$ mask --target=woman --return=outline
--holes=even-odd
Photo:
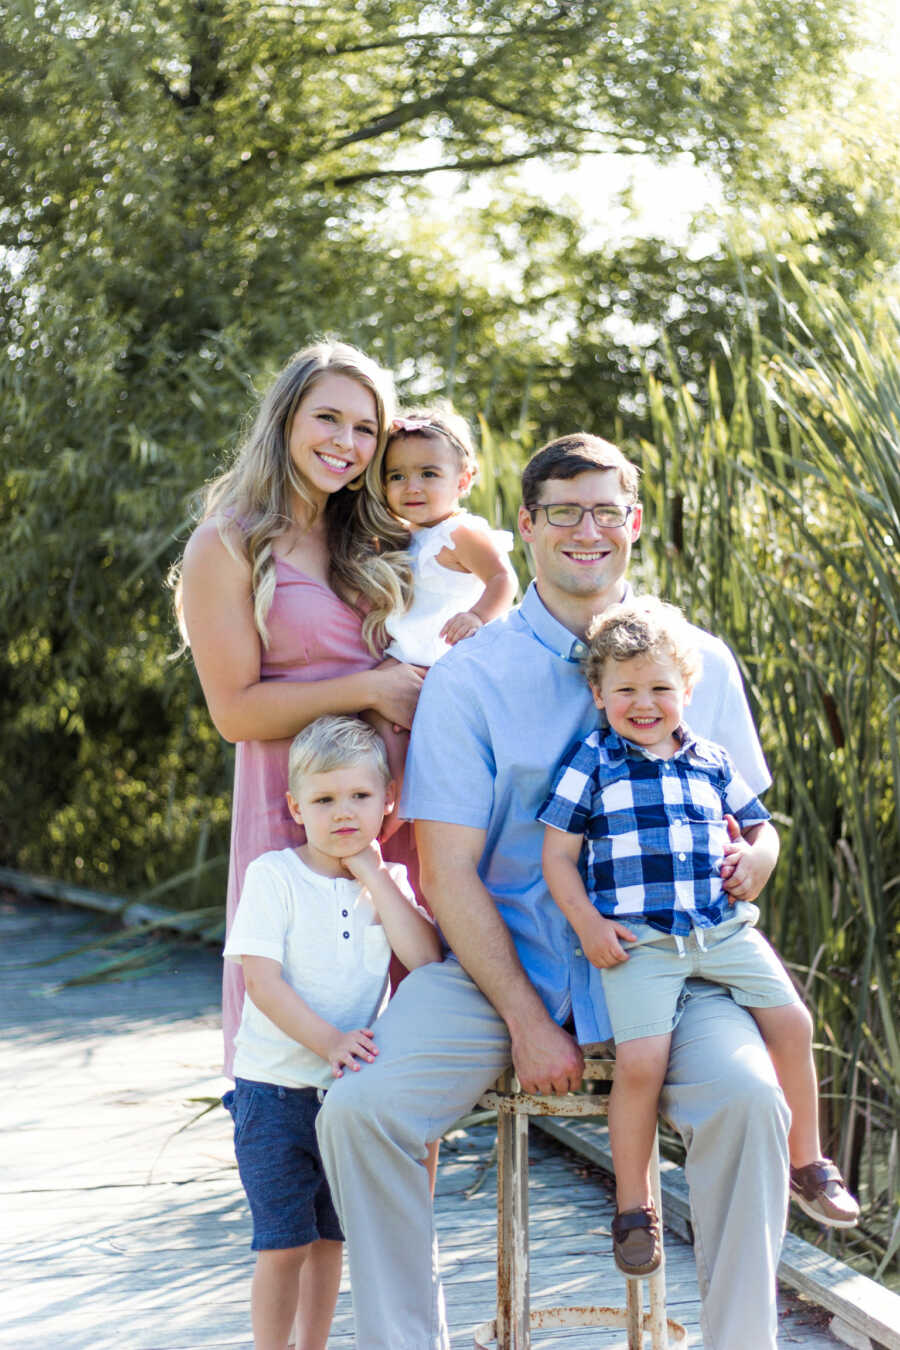
[[[203,519],[186,546],[181,575],[183,620],[207,703],[218,732],[237,745],[227,906],[228,926],[236,908],[248,863],[262,852],[303,842],[284,802],[289,741],[305,725],[323,713],[359,713],[379,722],[379,730],[410,726],[423,675],[411,665],[379,660],[385,616],[409,597],[410,578],[403,554],[409,536],[380,503],[381,459],[395,404],[391,376],[354,348],[325,341],[295,354],[264,397],[256,421],[232,468],[209,485]],[[223,987],[225,1072],[231,1074],[233,1043],[244,999],[241,967],[226,962]]]

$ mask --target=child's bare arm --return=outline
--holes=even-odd
[[[435,927],[422,912],[415,908],[397,886],[383,860],[377,841],[373,841],[363,851],[343,858],[343,865],[368,889],[392,950],[408,970],[441,959],[440,943]]]
[[[733,816],[726,814],[725,819],[729,832],[729,840],[726,844],[722,866],[723,887],[732,902],[740,900],[752,901],[761,893],[776,864],[780,847],[779,835],[769,821],[748,827],[742,834],[739,824]]]
[[[454,616],[445,623],[439,635],[451,645],[470,635],[484,624],[505,614],[513,603],[517,589],[517,580],[507,555],[499,550],[490,537],[463,523],[453,531],[453,550],[451,556],[464,570],[477,576],[484,584],[484,591],[471,608]]]
[[[589,899],[578,868],[582,839],[580,835],[545,825],[542,859],[544,877],[553,898],[579,937],[585,954],[591,963],[599,968],[609,967],[628,959],[618,939],[634,940],[635,934],[624,925],[599,914]]]
[[[343,1067],[359,1070],[356,1057],[370,1063],[377,1053],[371,1028],[343,1032],[315,1013],[296,991],[284,980],[281,963],[267,957],[244,955],[242,961],[246,989],[254,1005],[283,1032],[330,1063],[334,1077],[342,1077]]]

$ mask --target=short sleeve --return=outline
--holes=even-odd
[[[456,647],[432,667],[425,680],[417,706],[406,764],[400,811],[402,818],[438,821],[484,829],[488,828],[494,799],[495,770],[492,743],[485,724],[475,680],[479,669],[462,652],[459,660]]]
[[[287,882],[282,872],[264,855],[251,862],[247,869],[238,907],[223,953],[225,959],[239,963],[244,956],[260,956],[284,963],[287,922]]]
[[[582,740],[574,744],[565,755],[553,778],[550,792],[539,810],[537,818],[541,823],[566,832],[576,834],[585,834],[589,823],[594,790],[593,769],[596,758],[587,741]]]
[[[491,540],[498,552],[507,553],[512,551],[514,544],[514,538],[512,532],[492,527],[485,518],[466,512],[460,521],[452,519],[448,522],[453,527],[450,531],[451,548],[453,531],[460,524],[464,524],[473,530]]]
[[[723,754],[723,778],[722,799],[726,810],[735,817],[742,829],[770,820],[770,814],[732,762],[727,754]]]

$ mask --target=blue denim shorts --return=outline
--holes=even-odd
[[[234,1120],[235,1151],[240,1175],[253,1217],[252,1251],[284,1249],[306,1245],[318,1239],[344,1240],[325,1175],[316,1139],[315,1122],[320,1107],[319,1092],[314,1088],[291,1088],[237,1078],[234,1089],[224,1095],[222,1101]]]

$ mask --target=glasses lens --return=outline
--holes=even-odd
[[[593,517],[598,526],[615,527],[623,525],[627,519],[628,509],[620,505],[608,504],[595,505],[592,511]]]
[[[548,522],[554,525],[563,527],[577,525],[581,520],[583,513],[581,506],[573,504],[555,504],[545,507]]]

